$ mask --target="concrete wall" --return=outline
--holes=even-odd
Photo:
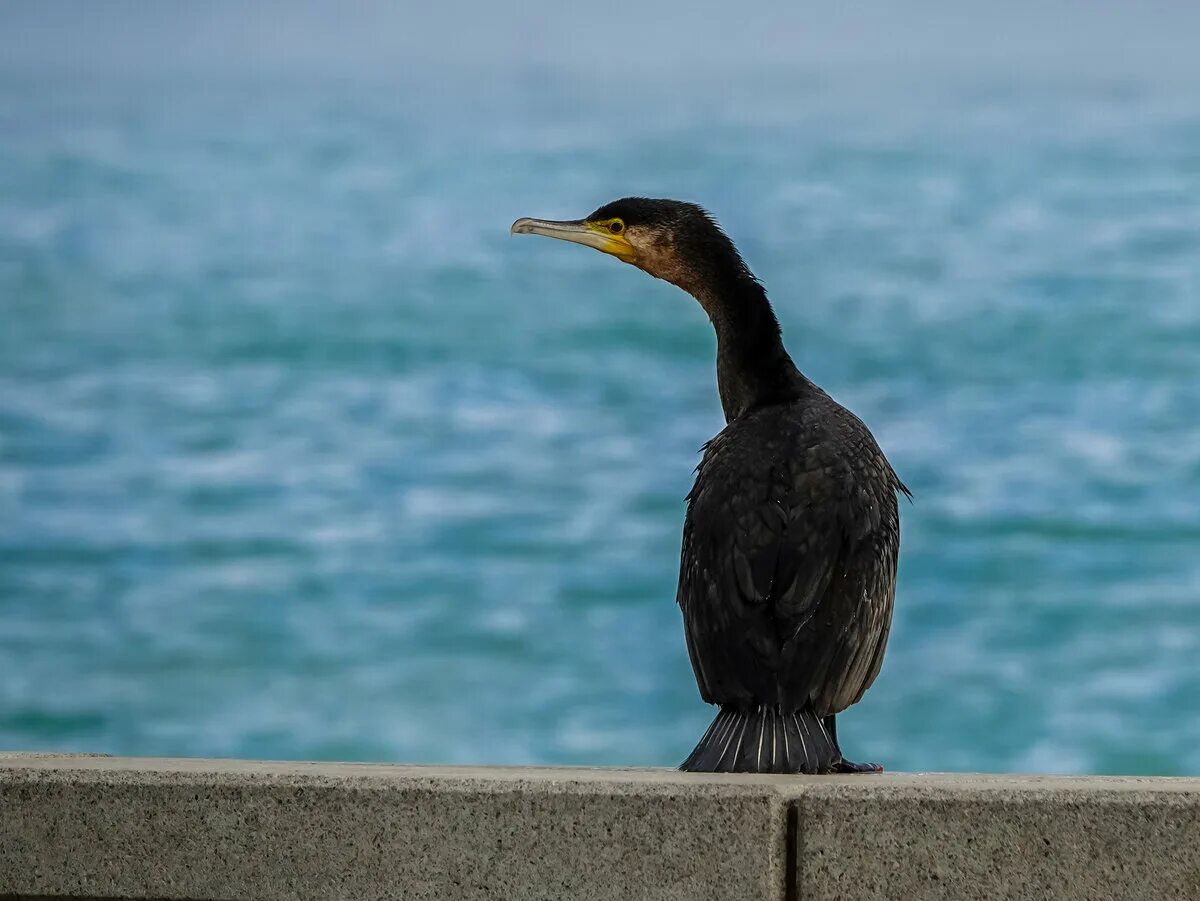
[[[1079,898],[1200,898],[1200,780],[914,775],[839,777],[699,776],[659,770],[490,769],[0,755],[0,898],[38,897],[231,899],[672,899]]]

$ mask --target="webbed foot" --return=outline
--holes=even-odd
[[[884,772],[883,766],[876,763],[855,763],[842,759],[833,765],[832,772],[839,774],[879,774]]]

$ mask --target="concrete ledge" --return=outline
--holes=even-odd
[[[0,755],[0,897],[150,898],[219,901],[347,898],[633,899],[1116,898],[1200,898],[1200,780],[911,775],[856,777],[697,776],[657,770],[490,769]]]

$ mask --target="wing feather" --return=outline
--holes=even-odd
[[[688,503],[683,538],[678,599],[683,612],[689,653],[703,698],[713,703],[778,704],[795,709],[811,702],[820,714],[838,711],[858,699],[877,675],[890,625],[899,536],[896,497],[900,484],[862,422],[829,400],[821,418],[787,408],[769,408],[733,422],[706,447]]]

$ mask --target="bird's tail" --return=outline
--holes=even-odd
[[[731,705],[722,708],[694,750],[680,766],[680,770],[697,772],[806,773],[828,773],[842,758],[835,738],[810,708],[786,713],[776,706],[741,708]]]

